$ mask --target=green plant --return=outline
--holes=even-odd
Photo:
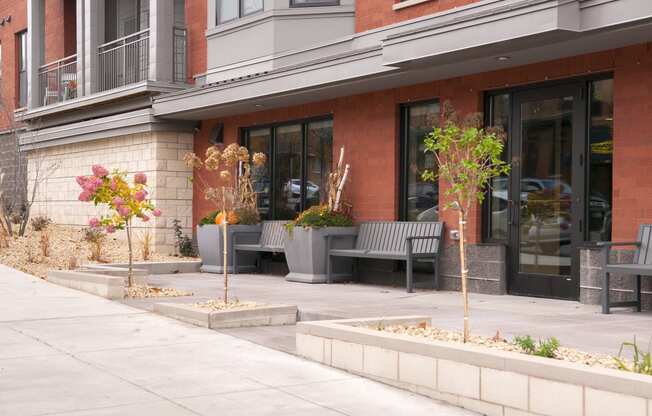
[[[31,221],[32,229],[35,231],[39,232],[45,230],[52,222],[48,217],[44,216],[36,216],[38,217],[34,217]]]
[[[238,224],[245,225],[254,225],[260,223],[260,216],[257,209],[253,209],[249,207],[242,207],[234,210],[235,214],[238,219]]]
[[[559,342],[555,337],[551,337],[545,340],[540,340],[536,343],[529,334],[525,336],[518,336],[514,338],[514,342],[527,354],[548,358],[556,358],[556,353],[560,346]]]
[[[652,354],[648,345],[648,352],[644,353],[641,352],[634,337],[634,342],[623,342],[620,349],[618,358],[614,357],[614,359],[620,370],[647,375],[652,375]],[[625,348],[631,348],[633,352],[632,363],[631,367],[627,364],[626,360],[622,358],[622,353]]]
[[[200,226],[207,225],[213,225],[215,224],[215,220],[220,211],[216,210],[211,212],[202,218],[199,223]]]
[[[178,250],[180,255],[184,257],[195,257],[196,255],[192,240],[191,238],[183,234],[181,225],[180,224],[180,220],[176,219],[173,222],[173,226],[176,239],[176,246]]]
[[[331,227],[348,227],[353,226],[353,219],[348,215],[342,212],[329,210],[328,205],[320,205],[311,207],[304,211],[293,221],[292,221],[285,225],[290,233],[294,227],[314,228]]]
[[[482,128],[482,117],[479,113],[470,115],[463,121],[459,121],[450,103],[446,102],[444,106],[444,127],[437,127],[424,138],[425,152],[433,154],[438,171],[427,170],[421,175],[424,180],[436,182],[441,178],[446,183],[445,194],[448,201],[442,206],[446,209],[453,209],[458,212],[459,224],[459,251],[464,313],[464,342],[468,342],[469,336],[468,270],[465,252],[465,233],[468,214],[475,205],[483,201],[485,188],[489,185],[491,178],[509,173],[509,167],[501,158],[504,147],[504,135],[499,131],[490,131]]]

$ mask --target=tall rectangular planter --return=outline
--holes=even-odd
[[[310,283],[327,283],[326,271],[327,263],[327,236],[332,235],[341,236],[333,240],[333,248],[354,248],[357,232],[357,227],[337,227],[311,228],[295,227],[285,241],[285,253],[288,266],[290,272],[286,276],[287,281]],[[345,258],[333,258],[333,281],[340,281],[350,279],[352,275],[352,268],[353,260]]]
[[[207,273],[223,273],[223,230],[222,226],[214,225],[207,225],[197,226],[197,238],[199,251],[202,261],[201,271]],[[233,234],[241,232],[247,232],[247,234],[238,235],[238,244],[257,244],[260,237],[261,225],[256,225],[229,225],[227,230],[228,234],[228,244],[227,271],[233,274]],[[257,254],[248,252],[238,252],[238,266],[239,272],[251,272],[256,270],[256,264]]]

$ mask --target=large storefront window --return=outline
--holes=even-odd
[[[264,167],[256,169],[252,174],[255,190],[258,195],[258,202],[262,219],[294,219],[298,213],[309,207],[323,202],[326,197],[325,190],[332,160],[332,145],[333,123],[331,118],[312,121],[293,123],[260,128],[244,129],[244,139],[251,152],[264,152],[268,157],[268,162]]]
[[[503,240],[507,238],[508,228],[508,210],[509,206],[508,201],[508,177],[505,175],[493,179],[486,199],[487,211],[486,222],[488,239],[495,240]],[[500,94],[490,97],[488,104],[489,106],[489,125],[495,127],[501,128],[504,134],[508,134],[510,127],[510,94]],[[507,161],[508,155],[508,147],[505,145],[503,153],[503,160]]]
[[[401,171],[401,219],[411,221],[439,221],[439,190],[437,182],[423,181],[422,174],[425,170],[436,170],[436,163],[433,155],[425,153],[424,137],[429,133],[439,124],[440,112],[440,106],[438,101],[406,105],[402,107],[402,126],[401,149],[402,162]]]

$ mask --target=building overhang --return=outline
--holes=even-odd
[[[19,145],[21,149],[27,151],[42,148],[102,139],[125,135],[145,133],[155,131],[194,132],[195,122],[173,122],[154,118],[152,108],[144,109],[96,119],[46,128],[42,128],[31,130],[24,130],[19,133]]]
[[[208,85],[188,91],[165,95],[154,99],[153,109],[157,117],[196,120],[227,116],[326,100],[339,97],[508,68],[652,41],[652,0],[486,0],[392,26],[382,32],[377,30],[358,34],[352,39],[350,52],[301,63],[249,77]],[[365,48],[354,49],[357,44]]]

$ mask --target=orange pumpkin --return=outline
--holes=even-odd
[[[215,220],[215,224],[218,225],[222,225],[226,219],[228,225],[229,224],[236,224],[239,222],[239,218],[235,212],[231,211],[231,212],[224,213],[226,212],[221,212],[216,216]]]
[[[224,212],[220,212],[215,218],[215,224],[218,225],[222,225],[224,222],[226,218],[226,214]]]

